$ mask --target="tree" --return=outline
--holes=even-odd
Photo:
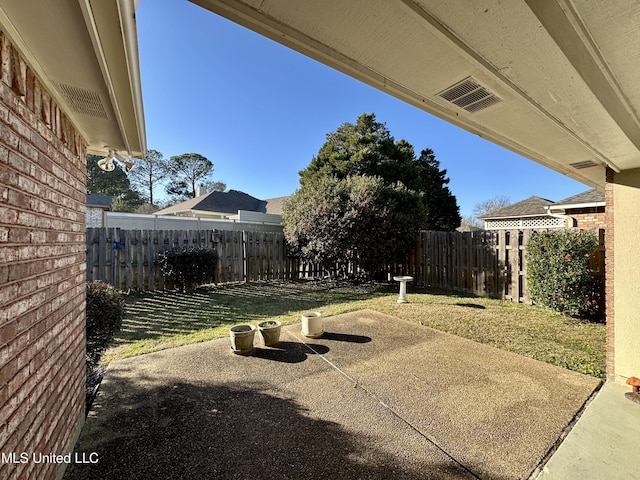
[[[472,213],[476,217],[480,217],[507,206],[511,205],[510,197],[503,195],[498,195],[490,199],[480,202],[475,205]]]
[[[479,218],[492,212],[510,205],[512,204],[508,196],[498,195],[490,199],[478,203],[473,207],[472,215],[464,217],[461,223],[475,229],[484,229],[484,221]]]
[[[150,149],[143,158],[136,161],[135,166],[129,173],[129,178],[132,185],[137,191],[141,192],[142,196],[149,204],[154,205],[154,188],[163,180],[168,176],[167,162],[163,157],[162,153],[156,150]]]
[[[300,182],[302,186],[320,177],[329,176],[335,176],[340,179],[356,175],[375,175],[380,174],[383,163],[391,161],[396,152],[394,141],[385,125],[376,121],[374,114],[361,114],[355,124],[345,122],[337,130],[326,135],[326,141],[321,147],[317,155],[313,157],[310,164],[300,172]]]
[[[424,208],[421,196],[400,184],[390,185],[379,177],[359,176],[350,176],[344,179],[325,175],[302,186],[283,205],[284,232],[286,240],[296,254],[305,259],[322,265],[325,269],[330,270],[337,264],[344,274],[348,273],[350,264],[356,263],[372,277],[380,271],[385,271],[390,264],[401,262],[415,244],[415,234],[419,222],[424,216]]]
[[[473,215],[469,215],[462,218],[460,227],[462,231],[477,230],[484,230],[484,223]]]
[[[410,161],[411,168],[407,169],[406,176],[399,180],[410,189],[422,193],[426,209],[426,228],[433,230],[453,231],[460,225],[461,219],[456,198],[447,186],[450,180],[446,177],[447,169],[441,170],[439,162],[431,149],[424,149],[418,158]]]
[[[187,198],[194,198],[196,195],[196,187],[199,182],[206,181],[213,171],[214,167],[213,163],[205,157],[196,153],[187,153],[177,156],[172,156],[169,161],[167,168],[172,180],[166,187],[166,192],[170,195]]]
[[[227,190],[227,186],[225,182],[209,180],[202,183],[201,186],[206,192],[212,192],[216,191],[223,192]]]
[[[414,147],[405,140],[395,141],[385,124],[376,121],[374,114],[361,114],[355,124],[344,123],[334,132],[327,134],[327,139],[320,149],[317,155],[313,157],[309,166],[300,172],[300,182],[302,187],[322,177],[333,176],[339,179],[344,179],[349,176],[374,176],[382,178],[389,186],[400,182],[409,189],[422,194],[425,216],[418,223],[418,228],[450,231],[458,227],[461,219],[456,199],[447,186],[449,180],[446,176],[446,170],[440,170],[439,162],[430,148],[422,150],[420,156],[416,157]]]

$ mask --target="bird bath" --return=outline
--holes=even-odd
[[[399,296],[396,303],[408,303],[408,300],[406,298],[406,282],[413,281],[413,277],[409,276],[397,276],[392,278],[400,283]]]

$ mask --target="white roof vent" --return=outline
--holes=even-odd
[[[476,80],[471,77],[467,78],[437,94],[442,98],[469,112],[474,113],[501,102],[503,100],[482,85]]]
[[[69,103],[69,105],[75,112],[90,116],[105,119],[109,119],[100,97],[97,93],[92,91],[62,83],[58,83],[57,86],[65,100]]]
[[[576,169],[583,169],[593,167],[598,165],[597,163],[592,160],[586,160],[584,161],[576,162],[568,164],[572,167]]]

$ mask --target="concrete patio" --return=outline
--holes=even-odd
[[[257,347],[252,356],[233,356],[226,338],[111,363],[76,449],[81,454],[97,453],[98,463],[70,465],[64,479],[167,479],[190,478],[241,479],[357,479],[445,479],[449,478],[524,479],[536,476],[565,430],[600,385],[599,380],[368,310],[324,319],[325,335],[317,340],[300,337],[300,324],[284,327],[282,342],[277,348]]]

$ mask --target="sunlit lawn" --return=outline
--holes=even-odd
[[[371,309],[415,323],[447,332],[576,371],[600,377],[605,376],[605,326],[563,316],[542,308],[485,298],[463,296],[408,287],[409,304],[397,304],[397,285],[352,285],[325,282],[257,282],[245,284],[230,284],[201,288],[191,293],[153,292],[128,296],[126,317],[113,347],[105,355],[104,362],[173,347],[227,336],[229,326],[238,323],[257,323],[266,319],[277,319],[286,324],[298,322],[302,313],[309,310],[317,310],[328,316],[365,309]]]

